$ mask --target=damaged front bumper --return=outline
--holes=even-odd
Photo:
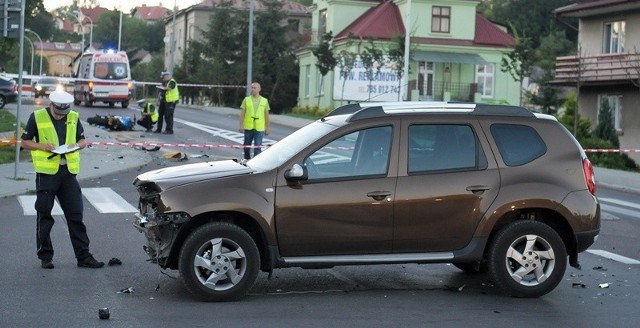
[[[168,266],[172,246],[178,234],[178,231],[182,225],[190,220],[190,217],[187,213],[179,213],[159,214],[161,215],[146,213],[147,214],[135,213],[134,227],[145,235],[148,243],[142,247],[152,262],[157,264],[164,268]]]

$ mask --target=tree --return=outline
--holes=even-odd
[[[200,41],[192,40],[185,51],[180,68],[176,73],[184,82],[208,84],[225,84],[244,85],[246,73],[246,41],[247,35],[243,25],[247,20],[245,11],[241,11],[232,7],[232,2],[228,0],[223,0],[211,15],[206,30],[198,29],[204,38]],[[202,93],[214,104],[237,106],[241,96],[244,96],[244,90],[217,89],[203,90]]]
[[[332,70],[333,70],[337,63],[337,60],[334,55],[332,50],[331,43],[333,39],[332,30],[323,35],[320,44],[312,49],[312,53],[317,59],[316,65],[322,77],[320,89],[323,90],[324,84],[324,77]],[[318,107],[320,103],[320,97],[318,97]]]
[[[394,44],[388,52],[388,65],[395,71],[398,81],[398,101],[401,101],[402,79],[404,71],[405,40],[403,37],[396,39]]]
[[[512,25],[514,30],[521,31],[531,37],[531,45],[535,50],[540,44],[540,38],[547,36],[554,30],[564,30],[571,41],[575,44],[577,37],[576,31],[554,19],[553,12],[555,9],[572,4],[575,0],[485,0],[481,7],[488,18],[505,26]]]
[[[608,100],[606,97],[602,97],[600,105],[600,109],[598,113],[598,123],[596,127],[593,132],[594,137],[595,137],[611,142],[615,148],[619,148],[619,141],[613,122],[613,114]]]
[[[347,44],[344,49],[339,52],[337,56],[337,62],[336,66],[340,69],[340,78],[342,79],[341,106],[344,99],[344,90],[346,82],[350,75],[357,61],[357,54],[348,50],[349,48],[349,44]]]
[[[254,76],[256,81],[260,82],[264,94],[269,100],[272,111],[276,113],[293,108],[297,102],[298,75],[299,71],[292,47],[286,38],[287,26],[280,23],[287,17],[281,8],[282,4],[279,0],[262,0],[266,10],[258,12],[256,19],[254,39]]]
[[[529,76],[531,68],[533,64],[533,51],[531,39],[524,34],[520,35],[517,31],[514,30],[515,33],[516,43],[514,50],[510,52],[504,57],[502,58],[501,65],[501,70],[504,72],[508,72],[520,85],[520,100],[522,100],[522,84],[525,77]]]
[[[367,77],[369,81],[368,92],[368,100],[371,100],[371,93],[373,90],[372,83],[378,75],[380,67],[384,64],[384,55],[381,49],[377,48],[375,44],[373,38],[368,41],[369,45],[364,47],[364,51],[360,52],[360,57],[362,61],[363,66],[365,69]]]

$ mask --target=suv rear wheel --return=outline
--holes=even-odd
[[[236,225],[225,223],[209,223],[195,230],[186,240],[181,250],[179,258],[179,268],[184,285],[189,291],[201,300],[210,301],[230,301],[239,299],[251,288],[257,277],[260,264],[258,249],[253,240],[247,233]]]
[[[559,235],[550,227],[543,223],[535,221],[518,221],[503,228],[497,235],[490,247],[488,260],[490,274],[496,286],[513,296],[520,297],[538,297],[548,293],[558,285],[565,272],[567,261],[567,253],[563,242]]]

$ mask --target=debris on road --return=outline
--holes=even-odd
[[[122,265],[122,261],[120,259],[116,258],[111,258],[108,263],[109,266],[120,265]]]
[[[129,287],[124,289],[123,289],[116,293],[119,293],[117,294],[124,293],[133,293],[134,291],[133,287]]]

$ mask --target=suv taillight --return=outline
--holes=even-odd
[[[596,190],[595,176],[592,165],[588,158],[584,158],[583,161],[583,169],[585,177],[587,187],[590,193],[595,196]]]

